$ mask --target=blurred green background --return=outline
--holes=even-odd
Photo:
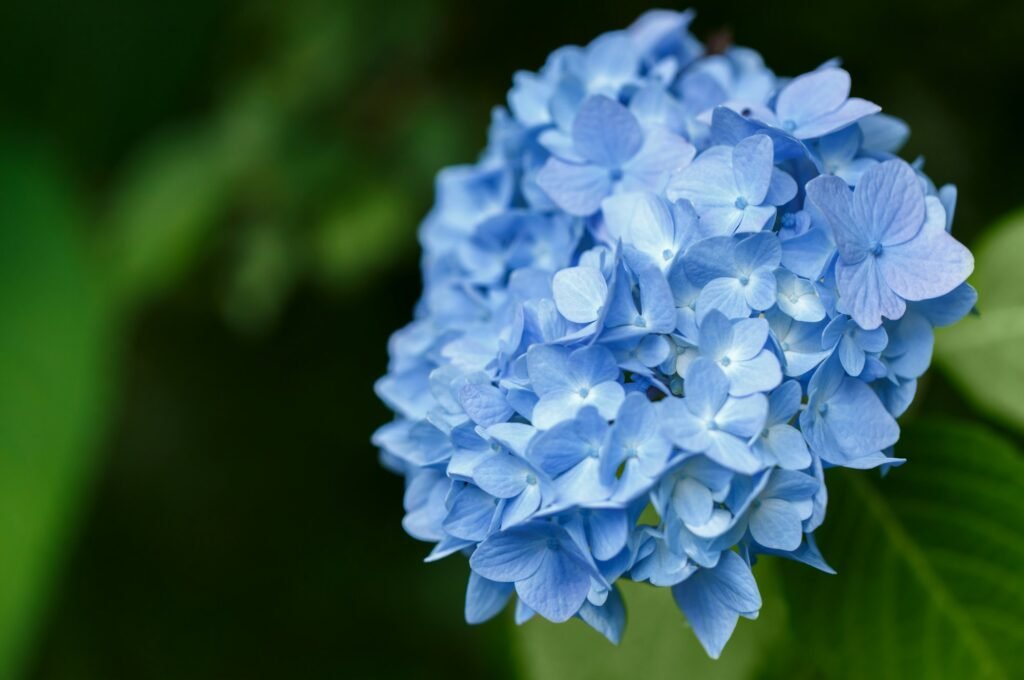
[[[425,677],[506,677],[537,673],[504,618],[475,629],[461,622],[466,565],[458,558],[423,566],[426,549],[400,530],[402,482],[379,467],[368,436],[389,415],[370,390],[386,364],[386,337],[407,321],[420,290],[415,227],[432,202],[432,176],[442,165],[471,161],[484,143],[489,109],[503,100],[514,69],[539,67],[548,51],[629,24],[648,4],[394,0],[390,2],[185,0],[174,3],[62,0],[0,2],[0,560],[0,678],[85,679]],[[778,74],[799,74],[838,54],[854,76],[854,92],[912,123],[908,158],[925,155],[930,176],[961,188],[955,228],[960,240],[977,247],[990,224],[1024,203],[1024,135],[1019,131],[1024,92],[1024,3],[951,0],[945,2],[771,3],[696,2],[698,37],[731,33],[738,43],[758,48]],[[989,289],[995,322],[948,339],[944,373],[934,370],[922,385],[911,420],[952,416],[997,433],[1010,466],[1019,465],[1024,370],[1013,344],[1024,338],[1024,230],[1003,227],[1019,247],[993,246]],[[764,677],[831,677],[781,650],[756,671]],[[796,605],[759,623],[782,639],[801,626]],[[1024,647],[1021,619],[1005,615],[1001,648]],[[710,674],[732,672],[752,647],[739,641],[733,660]],[[969,439],[962,448],[985,458],[989,449]],[[1018,561],[1011,591],[1024,593]]]

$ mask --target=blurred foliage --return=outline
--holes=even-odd
[[[667,680],[682,677],[713,677],[719,680],[743,680],[757,676],[760,660],[769,655],[787,638],[788,608],[780,592],[774,563],[766,562],[754,568],[764,606],[757,621],[741,619],[726,651],[718,661],[710,659],[688,626],[673,600],[670,590],[626,581],[621,584],[627,611],[627,629],[619,645],[615,647],[581,621],[574,619],[564,624],[554,624],[536,617],[514,633],[521,676],[538,680],[601,680],[618,678],[641,677],[651,680]]]
[[[975,248],[976,270],[971,280],[979,292],[979,314],[951,327],[940,331],[936,348],[938,360],[946,371],[978,406],[1009,425],[1024,430],[1024,353],[1020,352],[1024,339],[1024,268],[1021,261],[1024,250],[1024,214],[1016,213],[994,226]]]
[[[92,452],[104,430],[110,392],[111,314],[102,297],[95,269],[88,260],[79,233],[83,217],[74,192],[57,164],[7,139],[0,160],[0,225],[0,318],[8,332],[0,333],[0,522],[3,560],[0,564],[0,678],[19,677],[24,650],[44,604],[48,587],[77,523],[75,513],[95,469]]]
[[[821,548],[839,574],[832,576],[790,564],[784,571],[784,592],[792,613],[793,633],[801,658],[812,662],[827,678],[1013,678],[1024,668],[1024,594],[1021,590],[1020,564],[1024,542],[1024,461],[1016,447],[980,426],[954,421],[915,421],[906,425],[897,451],[909,461],[880,479],[859,473],[829,474],[829,519],[819,532]]]
[[[0,2],[0,69],[6,76],[0,115],[0,381],[0,677],[58,678],[509,677],[508,619],[475,629],[460,622],[465,562],[421,565],[424,547],[400,533],[401,482],[380,469],[367,438],[388,413],[371,396],[372,382],[384,369],[386,335],[406,321],[419,291],[415,224],[430,206],[433,173],[446,164],[470,161],[483,144],[490,106],[501,102],[514,69],[538,67],[551,49],[630,22],[646,3],[603,4],[394,0],[390,2],[188,0],[158,4],[113,0]],[[980,667],[1004,668],[1015,621],[1000,622],[973,606],[991,571],[978,574],[972,559],[1000,539],[1008,555],[1020,548],[1019,526],[1003,526],[1020,505],[950,486],[949,477],[977,472],[952,466],[947,442],[972,453],[962,464],[992,456],[1019,497],[1019,430],[1005,432],[1012,444],[958,428],[908,431],[907,464],[882,481],[838,478],[822,542],[840,577],[767,559],[757,571],[780,572],[790,606],[783,605],[773,578],[765,579],[766,608],[759,622],[743,621],[720,663],[707,662],[664,591],[628,589],[631,622],[621,649],[575,622],[558,629],[535,621],[514,636],[522,675],[568,677],[567,652],[596,676],[651,661],[687,677],[842,678],[883,652],[874,674],[890,677],[927,641]],[[1024,92],[1024,4],[965,0],[776,5],[742,0],[722,3],[697,2],[699,36],[731,28],[740,43],[758,47],[778,72],[792,75],[839,54],[854,74],[855,91],[912,122],[909,154],[926,154],[931,175],[961,187],[955,231],[969,245],[984,226],[1019,205],[1024,137],[1013,133]],[[997,230],[977,248],[981,316],[940,334],[936,353],[946,371],[983,411],[1018,426],[1024,370],[1019,362],[1021,227],[1017,218]],[[942,376],[932,373],[921,385],[914,415],[977,416]],[[850,646],[869,603],[889,617],[865,650]],[[962,531],[944,554],[933,546],[943,525]],[[944,515],[922,513],[921,494],[945,501]],[[814,665],[791,642],[796,632],[814,642]],[[956,517],[985,514],[970,533]],[[909,535],[910,553],[890,540]]]

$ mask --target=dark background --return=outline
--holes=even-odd
[[[205,159],[155,208],[173,211],[202,197],[199,218],[170,276],[143,283],[111,342],[110,399],[90,481],[84,485],[27,653],[26,677],[44,679],[435,677],[511,677],[505,619],[475,628],[461,621],[466,566],[458,556],[429,566],[419,562],[428,550],[400,529],[402,482],[379,467],[368,437],[389,415],[372,394],[372,382],[385,370],[387,335],[407,321],[420,290],[414,226],[430,205],[433,173],[445,164],[470,161],[483,144],[490,107],[503,101],[514,69],[539,67],[550,50],[626,25],[650,5],[643,3],[472,2],[465,0],[366,2],[180,0],[174,3],[16,0],[0,4],[0,140],[37,149],[61,169],[89,217],[79,226],[83,240],[102,246],[117,228],[119,199],[141,168],[168,154]],[[914,131],[905,156],[925,155],[930,176],[961,188],[955,231],[968,245],[994,219],[1022,202],[1024,138],[1020,131],[1024,85],[1024,3],[865,0],[857,3],[698,2],[697,37],[730,31],[738,43],[758,48],[776,73],[794,76],[838,55],[854,76],[854,93],[909,121]],[[925,408],[951,408],[951,392],[934,376]],[[209,179],[201,171],[221,164],[230,169]]]

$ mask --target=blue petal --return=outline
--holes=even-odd
[[[585,622],[603,635],[614,644],[619,644],[625,626],[626,618],[626,612],[622,597],[617,588],[613,588],[609,593],[607,599],[603,605],[599,607],[588,602],[584,603],[578,613],[579,617]]]
[[[556,476],[565,472],[588,456],[599,456],[608,430],[607,422],[597,412],[594,408],[584,408],[579,412],[574,420],[563,422],[540,434],[531,444],[527,454],[529,459],[549,475]]]
[[[629,524],[626,511],[617,509],[592,510],[586,524],[588,541],[595,559],[604,561],[613,558],[625,547],[629,533]]]
[[[495,511],[498,504],[496,499],[480,489],[468,485],[455,494],[443,524],[445,531],[457,538],[474,541],[481,541],[485,539],[492,528]]]
[[[728,397],[729,383],[728,379],[718,366],[706,358],[698,357],[687,368],[685,376],[686,397],[687,405],[694,414],[701,417],[713,417],[724,405]]]
[[[855,265],[836,264],[836,280],[840,295],[837,305],[838,310],[849,315],[863,328],[870,330],[881,326],[882,318],[899,319],[905,311],[905,302],[891,289],[880,270],[879,260],[873,257],[867,257]]]
[[[612,186],[610,175],[606,169],[598,165],[569,163],[551,156],[537,174],[536,179],[537,185],[561,208],[571,215],[582,216],[591,215],[599,210],[602,199],[610,193]]]
[[[462,386],[459,391],[459,397],[460,403],[468,416],[475,422],[484,427],[507,421],[514,411],[500,390],[491,385],[468,383]]]
[[[553,297],[559,313],[567,319],[575,323],[587,324],[597,320],[608,296],[608,285],[600,270],[587,266],[577,266],[561,270],[556,273],[552,282]]]
[[[808,122],[835,111],[847,100],[850,91],[851,79],[848,72],[837,67],[818,70],[796,77],[779,93],[775,108],[778,117],[785,127],[787,122],[794,124],[794,130]]]
[[[506,606],[514,587],[509,583],[501,583],[489,580],[472,571],[471,570],[467,589],[465,607],[465,618],[468,624],[477,624],[482,623],[496,616]]]
[[[761,501],[760,505],[751,514],[749,527],[754,540],[765,547],[783,551],[791,551],[798,548],[802,540],[802,519],[793,506],[786,501],[774,498],[769,498]]]
[[[529,607],[542,616],[554,622],[566,621],[577,613],[585,601],[590,587],[590,577],[586,570],[562,549],[546,549],[541,553],[542,560],[534,573],[521,580],[517,580],[515,585],[517,594]]]
[[[916,237],[899,245],[887,247],[878,261],[881,273],[889,287],[897,294],[907,300],[925,300],[938,297],[950,292],[962,284],[973,270],[974,262],[971,252],[945,231],[944,224],[930,218]],[[929,196],[928,202],[937,214],[942,212],[938,199]]]
[[[498,453],[483,461],[473,470],[473,480],[478,486],[489,494],[498,498],[511,498],[521,493],[527,487],[527,477],[532,473],[529,464],[522,459],[507,453]]]
[[[761,205],[767,194],[772,175],[774,151],[771,139],[764,135],[755,135],[745,139],[734,147],[732,163],[735,185],[739,193],[750,205]]]
[[[548,393],[561,390],[571,389],[575,386],[569,372],[569,350],[559,347],[544,345],[535,345],[527,352],[527,363],[530,381],[537,394],[542,396]]]
[[[726,550],[715,568],[698,570],[693,576],[673,587],[673,595],[701,643],[711,657],[717,659],[736,626],[739,614],[752,616],[761,608],[761,599],[748,565],[735,553]]]
[[[525,579],[537,571],[544,559],[546,547],[547,535],[533,523],[516,527],[491,535],[477,547],[470,558],[470,565],[473,571],[490,580],[501,582],[511,582]]]
[[[598,95],[591,97],[584,101],[574,120],[572,134],[576,150],[586,159],[605,168],[618,168],[633,157],[640,149],[643,143],[643,132],[632,113],[621,104],[605,96]]]
[[[869,242],[889,246],[903,243],[916,235],[924,222],[926,212],[924,191],[916,172],[903,160],[891,160],[874,166],[862,175],[853,195],[853,214],[861,228],[866,230],[866,236]]]

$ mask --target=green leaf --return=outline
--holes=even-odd
[[[978,290],[980,315],[967,318],[953,326],[937,332],[936,355],[939,364],[971,400],[988,413],[1009,425],[1024,429],[1024,401],[1021,397],[1021,387],[1024,383],[1024,353],[1018,349],[1024,340],[1024,269],[1019,255],[1024,251],[1024,213],[1017,213],[997,225],[976,250],[976,270],[971,282]]]
[[[1020,678],[1024,663],[1024,462],[1012,445],[978,426],[946,422],[906,426],[897,451],[909,461],[883,478],[861,471],[829,471],[829,515],[818,536],[822,550],[839,575],[831,576],[786,564],[783,580],[796,640],[827,678]]]
[[[675,604],[669,589],[628,582],[621,583],[627,609],[627,626],[620,646],[614,646],[577,618],[560,625],[536,618],[516,630],[514,637],[522,677],[534,680],[550,680],[642,678],[648,680],[691,678],[714,678],[718,680],[738,680],[755,677],[762,659],[785,638],[787,611],[778,592],[773,559],[761,561],[754,569],[764,603],[760,618],[754,621],[740,619],[736,632],[718,661],[710,659],[699,643]]]
[[[6,146],[0,158],[0,276],[0,386],[0,588],[0,678],[19,677],[29,643],[70,536],[73,522],[94,467],[97,441],[103,430],[108,396],[111,316],[77,237],[82,225],[72,196],[57,170],[35,156]]]
[[[107,219],[109,264],[115,290],[126,303],[142,300],[171,286],[193,265],[207,238],[228,206],[236,170],[217,135],[211,132],[190,132],[171,136],[150,144],[130,163],[114,193],[115,198]]]

